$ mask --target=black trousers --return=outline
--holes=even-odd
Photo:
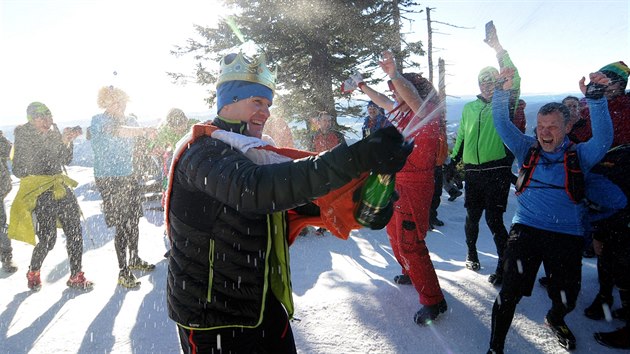
[[[514,224],[510,232],[505,251],[505,258],[502,288],[493,306],[490,347],[496,350],[502,350],[509,329],[514,316],[516,306],[523,296],[530,296],[541,264],[543,264],[549,275],[549,284],[546,289],[552,304],[548,314],[554,321],[562,320],[566,314],[574,309],[581,285],[581,264],[583,244],[583,237],[542,230],[529,226]]]
[[[66,187],[66,193],[65,197],[59,200],[54,199],[52,191],[48,191],[39,196],[34,212],[37,221],[35,225],[38,242],[34,248],[32,255],[30,266],[30,270],[40,270],[44,260],[49,252],[53,249],[57,239],[57,220],[59,221],[66,236],[66,246],[70,264],[71,276],[81,271],[83,247],[82,228],[80,222],[80,211],[78,203],[74,194],[70,189]]]
[[[429,221],[437,219],[438,214],[437,210],[441,202],[441,198],[443,185],[443,173],[442,166],[436,166],[434,172],[434,193],[432,198],[430,210],[429,215]]]
[[[207,330],[188,329],[178,326],[181,346],[184,354],[258,354],[292,354],[297,353],[293,334],[286,311],[282,305],[273,295],[269,294],[267,298],[263,321],[260,326],[253,328],[240,328],[236,327]]]
[[[630,210],[623,210],[607,219],[594,223],[594,231],[593,238],[603,242],[602,254],[598,258],[597,265],[599,284],[599,294],[608,298],[612,298],[613,288],[616,284],[622,290],[630,290]]]
[[[118,177],[95,178],[95,182],[103,200],[103,210],[107,227],[116,227],[114,243],[120,270],[127,267],[127,250],[129,250],[129,259],[134,258],[138,256],[139,227],[139,218],[143,215],[142,208],[140,189],[137,179],[132,176]]]

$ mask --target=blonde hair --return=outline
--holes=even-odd
[[[127,103],[129,100],[129,96],[122,90],[118,88],[111,86],[104,86],[99,90],[98,94],[97,103],[99,108],[106,109],[116,103],[122,102]]]

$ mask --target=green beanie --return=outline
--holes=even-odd
[[[630,68],[622,61],[618,61],[607,65],[598,70],[608,76],[608,78],[614,81],[624,81],[627,85],[628,77],[630,72]]]
[[[36,118],[40,117],[49,116],[51,115],[51,112],[46,105],[40,102],[32,102],[27,108],[27,119],[29,122]]]
[[[484,68],[479,72],[478,79],[479,83],[492,82],[496,81],[496,80],[499,75],[499,71],[495,68],[491,66],[489,66]]]

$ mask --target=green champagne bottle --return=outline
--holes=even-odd
[[[372,226],[379,212],[388,205],[389,202],[394,191],[395,183],[395,174],[376,174],[372,173],[366,180],[362,188],[359,202],[354,213],[355,220],[360,224],[367,227]]]

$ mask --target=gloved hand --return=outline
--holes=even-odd
[[[357,72],[353,72],[348,79],[347,79],[343,82],[341,86],[341,90],[342,94],[346,94],[350,93],[360,86],[360,84],[364,82],[361,74]]]
[[[385,208],[383,208],[373,215],[372,221],[368,227],[372,230],[380,230],[387,226],[390,220],[393,215],[394,208],[393,207],[394,202],[391,199]]]
[[[457,174],[457,162],[451,159],[451,160],[448,164],[444,165],[443,166],[443,175],[445,180],[448,181],[452,181],[455,177]]]
[[[357,87],[362,83],[364,82],[362,75],[358,72],[354,70],[350,76],[350,79],[353,80]]]
[[[341,93],[344,94],[348,94],[354,91],[357,87],[357,86],[353,79],[352,78],[348,78],[342,83],[341,88]]]
[[[392,174],[398,172],[404,165],[408,156],[413,151],[413,143],[406,143],[403,137],[394,126],[390,126],[378,130],[374,133],[354,144],[349,147],[351,153],[362,171],[367,171],[371,170],[375,173],[382,174]]]
[[[586,87],[585,97],[591,99],[600,99],[603,97],[607,87],[607,85],[600,84],[591,82]]]

